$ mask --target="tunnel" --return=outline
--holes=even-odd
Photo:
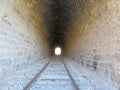
[[[120,90],[120,0],[0,0],[0,90]]]

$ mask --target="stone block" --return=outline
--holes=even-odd
[[[10,45],[9,44],[1,43],[0,45],[0,49],[1,49],[5,50],[6,48],[6,50],[10,48]]]
[[[7,32],[3,30],[0,30],[0,36],[6,37],[7,36]]]
[[[115,70],[115,69],[112,63],[106,62],[100,62],[99,64],[99,68],[100,67],[104,69],[111,70]]]
[[[0,67],[2,67],[7,66],[12,64],[12,60],[9,58],[5,58],[7,59],[0,59]]]

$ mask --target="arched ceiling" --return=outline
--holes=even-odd
[[[69,35],[69,32],[71,32],[71,30],[70,28],[75,24],[77,24],[77,21],[81,21],[84,16],[84,12],[87,7],[88,7],[94,2],[99,1],[97,0],[21,0],[15,1],[17,0],[12,0],[10,1],[17,2],[16,6],[17,5],[21,3],[21,5],[23,8],[24,10],[26,7],[29,12],[27,15],[25,10],[22,11],[22,14],[24,11],[24,14],[22,15],[25,19],[29,20],[29,22],[31,21],[36,28],[41,29],[42,26],[42,30],[41,31],[45,33],[47,39],[52,49],[53,47],[59,46],[64,47],[66,39]]]

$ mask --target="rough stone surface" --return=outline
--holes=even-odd
[[[79,15],[82,19],[75,22],[74,21],[75,25],[70,26],[70,30],[74,30],[68,37],[66,48],[67,55],[71,57],[73,59],[80,62],[80,64],[92,72],[96,73],[98,75],[103,78],[107,81],[110,82],[117,87],[120,88],[119,79],[120,55],[120,13],[120,0],[102,0],[97,2],[95,7],[94,3],[95,5],[94,1],[98,1],[96,0],[92,0],[93,2],[93,5],[90,4],[89,6],[85,8],[83,14],[84,18],[83,18],[80,13]],[[109,73],[114,72],[113,76],[110,75],[113,75]],[[89,58],[88,56],[89,54]],[[112,76],[112,80],[111,78]]]
[[[24,70],[28,66],[29,66],[45,57],[49,56],[49,50],[48,43],[52,43],[52,45],[61,43],[65,46],[64,51],[68,57],[70,57],[76,62],[77,62],[88,70],[103,78],[106,81],[111,83],[120,89],[120,77],[119,79],[120,73],[120,0],[58,0],[60,1],[54,0],[0,0],[0,79],[10,74],[19,70]],[[47,30],[52,30],[51,33]]]
[[[42,27],[42,31],[44,29],[41,25],[41,29],[39,23],[37,23],[38,18],[36,19],[29,15],[33,15],[33,14],[29,14],[33,11],[28,9],[30,8],[27,6],[32,6],[30,5],[23,5],[29,3],[22,2],[25,0],[16,0],[18,1],[12,0],[0,0],[0,78],[9,74],[10,73],[15,72],[28,66],[46,57],[47,57],[48,53],[47,52],[48,48],[46,43],[44,42],[46,41],[44,37],[42,36],[44,36],[40,30],[41,30]],[[34,14],[37,14],[37,13],[34,12]],[[38,25],[40,27],[37,27]],[[37,26],[35,26],[36,24]]]

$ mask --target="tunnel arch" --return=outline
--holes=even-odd
[[[73,62],[76,62],[87,70],[95,74],[120,89],[120,67],[119,69],[120,63],[120,51],[119,47],[120,37],[120,32],[119,28],[120,20],[120,0],[0,0],[0,78],[10,74],[11,73],[21,70],[44,59],[44,58],[54,56],[54,50],[56,46],[60,46],[62,49],[62,56],[70,58],[66,60],[73,60]]]

